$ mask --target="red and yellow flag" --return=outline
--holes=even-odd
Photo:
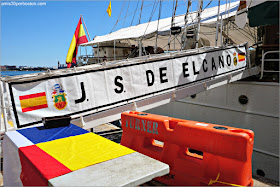
[[[27,95],[19,96],[20,104],[21,104],[22,112],[26,112],[40,109],[47,108],[48,108],[47,100],[45,91],[44,92],[38,93]]]
[[[68,51],[66,59],[67,67],[70,68],[72,64],[76,64],[76,57],[78,50],[78,45],[88,42],[84,29],[82,23],[81,18],[80,18],[77,26],[73,37]]]
[[[238,58],[239,62],[240,62],[245,60],[245,53],[238,53]]]

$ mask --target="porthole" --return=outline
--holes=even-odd
[[[244,95],[239,96],[239,100],[238,98],[240,104],[245,105],[248,103],[248,97]]]
[[[194,99],[196,96],[196,94],[194,94],[190,96],[192,97],[190,98]]]
[[[259,169],[258,168],[256,172],[257,174],[258,175],[264,177],[265,177],[265,174],[263,170]]]

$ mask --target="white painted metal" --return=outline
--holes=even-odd
[[[256,174],[257,170],[263,170],[266,177],[279,182],[279,83],[249,82],[235,82],[208,91],[197,94],[195,98],[187,97],[163,106],[147,111],[154,114],[167,115],[173,117],[210,123],[232,126],[240,128],[251,129],[255,132],[255,136],[253,158],[253,173]],[[245,106],[239,103],[238,98],[242,95],[248,96],[248,102]]]

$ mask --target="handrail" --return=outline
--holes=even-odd
[[[261,70],[261,75],[260,79],[264,78],[263,77],[263,73],[266,72],[278,72],[279,74],[280,71],[268,71],[270,70],[266,71],[264,70],[264,66],[265,56],[270,53],[279,53],[279,51],[268,51],[264,53],[263,52],[262,59],[261,69],[260,72]],[[279,59],[271,59],[269,60],[279,61]]]

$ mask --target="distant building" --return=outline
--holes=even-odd
[[[6,70],[6,66],[1,66],[1,71],[5,71]]]
[[[28,69],[30,67],[26,66],[19,66],[19,69]]]
[[[58,69],[62,69],[67,68],[67,64],[57,64],[59,65],[58,68]]]
[[[8,70],[15,70],[16,68],[16,66],[11,66],[5,65],[7,71]]]

